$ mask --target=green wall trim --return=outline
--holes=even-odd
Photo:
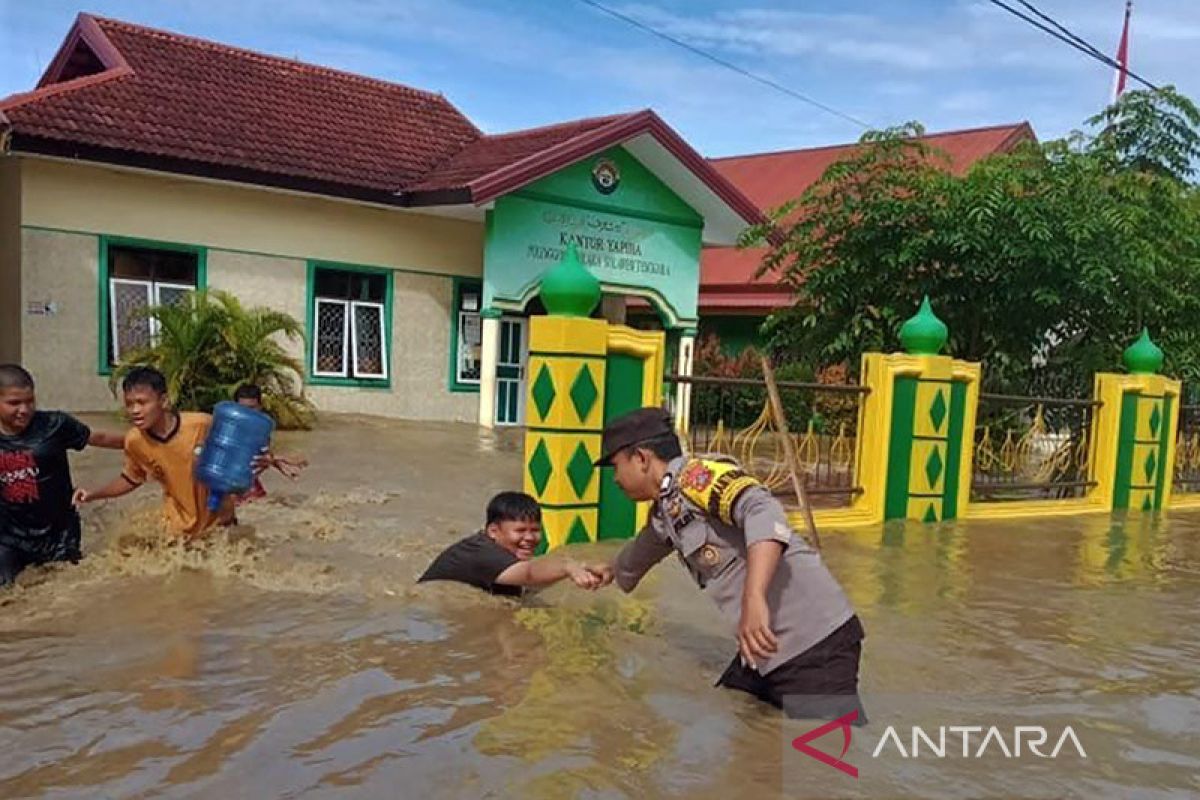
[[[1117,461],[1114,482],[1113,505],[1114,509],[1128,509],[1130,496],[1133,454],[1137,427],[1137,417],[1139,394],[1132,392],[1125,392],[1122,397],[1120,412]]]
[[[393,270],[321,260],[307,260],[306,265],[306,287],[305,358],[304,381],[306,385],[375,389],[391,389],[394,354],[392,334]],[[318,376],[312,374],[313,341],[315,337],[314,316],[315,305],[314,300],[315,272],[318,268],[383,275],[386,279],[384,299],[384,339],[387,351],[387,377],[382,379]]]
[[[456,277],[452,277],[452,297],[450,322],[451,330],[449,357],[448,390],[454,393],[480,393],[480,383],[467,383],[459,382],[457,376],[457,352],[459,340],[459,333],[458,316],[461,310],[460,303],[460,289],[465,286],[478,288],[480,301],[482,305],[482,280],[473,278]],[[484,313],[481,309],[481,320]]]
[[[893,393],[893,408],[889,440],[887,480],[884,520],[906,518],[909,493],[909,477],[918,379],[909,375],[895,378]]]
[[[98,375],[111,376],[112,369],[108,359],[109,343],[109,268],[108,250],[110,245],[125,246],[193,253],[197,256],[196,273],[196,287],[198,291],[207,289],[207,247],[198,244],[171,242],[105,234],[87,234],[98,236],[98,314],[97,318],[98,332]]]
[[[1155,510],[1161,510],[1163,506],[1163,499],[1165,480],[1173,480],[1173,474],[1168,475],[1168,466],[1174,466],[1166,464],[1166,457],[1170,443],[1171,422],[1173,411],[1173,398],[1168,396],[1163,399],[1162,427],[1160,432],[1158,454],[1158,472],[1155,490],[1155,501],[1154,506]]]
[[[540,502],[541,509],[558,510],[588,510],[597,509],[597,503],[554,504],[550,503]]]
[[[967,384],[962,381],[955,381],[951,388],[950,412],[947,439],[946,460],[942,515],[942,520],[952,520],[957,518],[957,509],[959,490],[959,473],[962,461],[964,445],[963,439],[966,404]]]
[[[309,256],[240,249],[206,244],[187,245],[204,249],[210,252],[217,252],[309,262],[314,261],[330,264],[347,263]],[[357,269],[387,271],[414,275],[452,279],[459,278],[470,280],[482,281],[482,275],[466,275],[444,272],[375,264],[346,264]],[[109,236],[114,239],[123,239],[127,241],[141,241],[135,238],[108,234],[97,231],[51,227],[23,224],[20,229],[24,230],[92,236]]]

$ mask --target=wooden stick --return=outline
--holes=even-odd
[[[767,356],[763,354],[761,362],[769,400],[778,434],[782,437],[785,454],[791,475],[794,492],[803,512],[806,524],[813,544],[819,552],[821,548],[820,540],[812,510],[805,488],[802,468],[789,431],[772,364]]]

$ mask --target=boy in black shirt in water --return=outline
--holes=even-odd
[[[599,574],[600,566],[584,565],[566,557],[550,556],[533,559],[533,554],[541,539],[541,508],[535,499],[523,493],[504,492],[495,496],[488,504],[485,529],[455,543],[441,553],[420,578],[419,582],[447,580],[469,584],[498,595],[521,596],[524,588],[546,586],[568,577],[580,588],[596,589],[608,583]]]
[[[0,364],[0,586],[9,583],[27,566],[55,561],[78,561],[80,556],[81,522],[71,500],[73,488],[66,450],[81,450],[88,445],[117,449],[123,446],[123,435],[92,430],[73,417],[60,411],[37,411],[33,377],[17,364]]]

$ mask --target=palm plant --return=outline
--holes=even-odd
[[[280,428],[310,428],[314,418],[313,404],[304,396],[302,380],[303,362],[288,354],[283,341],[303,340],[302,324],[286,313],[262,307],[246,308],[230,293],[214,290],[195,292],[177,303],[149,308],[144,313],[156,322],[157,332],[153,343],[127,353],[113,371],[110,383],[113,390],[133,367],[143,365],[155,367],[167,377],[168,393],[177,409],[210,411],[217,402],[231,398],[237,386],[252,382],[262,387],[264,407]]]

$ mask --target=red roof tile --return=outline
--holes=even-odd
[[[36,90],[0,100],[0,126],[11,127],[15,150],[55,154],[349,196],[398,205],[485,202],[589,155],[645,134],[650,135],[741,219],[752,223],[761,220],[759,209],[650,110],[586,119],[499,135],[484,135],[444,97],[421,90],[118,21],[80,14]]]
[[[439,191],[465,187],[475,180],[497,170],[538,154],[547,149],[625,118],[630,115],[608,115],[496,135],[486,135],[469,144],[442,164],[436,167],[417,184],[408,188],[413,191]]]
[[[711,159],[711,164],[764,211],[797,197],[820,178],[830,165],[852,154],[858,145],[843,145]],[[754,302],[761,302],[760,311],[789,305],[792,298],[790,290],[779,286],[771,276],[754,277],[763,256],[760,250],[739,250],[732,248],[708,248],[702,252],[700,300],[701,311],[753,307],[742,287],[755,286]],[[981,128],[937,133],[923,137],[923,141],[947,154],[951,171],[962,175],[974,163],[991,154],[1009,150],[1020,142],[1035,139],[1031,126],[1025,122]]]
[[[18,139],[41,139],[306,178],[329,183],[393,191],[416,180],[482,135],[474,125],[442,96],[412,88],[117,21],[81,14],[63,47],[69,46],[79,30],[94,27],[128,65],[127,69],[113,68],[0,101]]]

